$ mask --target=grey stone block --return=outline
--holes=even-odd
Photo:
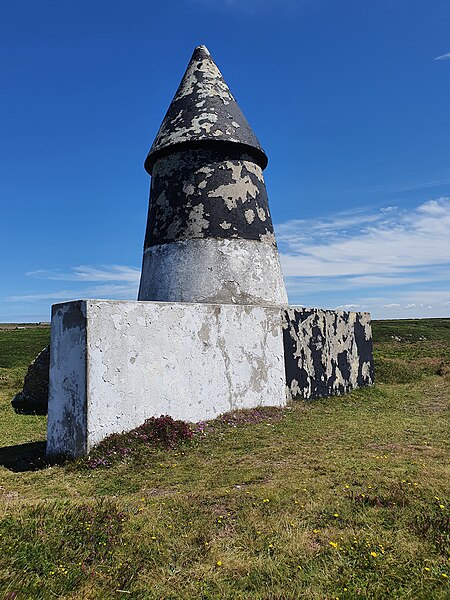
[[[49,365],[50,347],[46,346],[37,356],[29,366],[24,379],[23,389],[14,398],[11,403],[14,409],[17,413],[28,414],[38,414],[43,415],[47,414],[49,379]]]
[[[355,388],[371,385],[374,381],[374,373],[372,347],[372,337],[369,313],[347,312],[289,307],[283,311],[283,331],[287,390],[289,399],[310,399],[342,394]]]

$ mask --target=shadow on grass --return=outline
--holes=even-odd
[[[15,472],[20,472],[35,471],[43,469],[49,466],[50,462],[46,457],[46,442],[33,442],[11,446],[0,447],[0,466],[3,466],[9,470]]]

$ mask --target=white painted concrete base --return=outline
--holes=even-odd
[[[129,430],[141,424],[149,417],[168,413],[175,418],[194,422],[213,418],[230,410],[264,405],[283,406],[286,402],[282,317],[280,308],[229,304],[194,304],[85,300],[54,305],[52,316],[47,454],[82,455],[109,434]]]
[[[284,306],[288,304],[288,300],[277,248],[271,243],[245,239],[230,239],[207,238],[186,240],[149,247],[144,253],[141,279],[138,300],[170,302],[191,302],[248,304]]]

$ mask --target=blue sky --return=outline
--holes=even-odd
[[[1,269],[0,288],[0,321],[49,321],[51,303],[78,298],[136,299],[148,201],[149,178],[142,165],[195,45],[206,44],[270,158],[265,174],[271,208],[291,303],[318,307],[370,310],[374,318],[450,316],[450,1],[442,0],[168,0],[164,2],[145,0],[49,0],[10,2],[0,1],[0,132]]]

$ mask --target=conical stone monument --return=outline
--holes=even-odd
[[[200,45],[195,49],[181,83],[167,112],[145,162],[145,168],[152,177],[139,300],[273,305],[280,306],[288,302],[279,259],[262,171],[267,165],[267,157],[206,48]]]
[[[152,178],[142,271],[138,301],[78,300],[52,306],[47,451],[49,455],[82,456],[106,436],[139,426],[148,418],[166,414],[189,421],[207,420],[232,410],[262,406],[285,406],[288,401],[343,394],[354,388],[374,383],[370,314],[289,307],[274,235],[262,170],[268,165],[266,156],[205,46],[196,47],[189,65],[147,157],[145,167]]]

